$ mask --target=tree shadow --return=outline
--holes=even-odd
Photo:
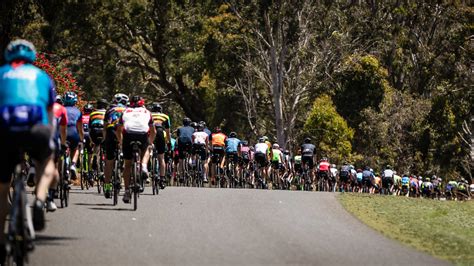
[[[109,211],[130,211],[134,212],[133,208],[111,208],[95,207],[90,207],[92,208],[88,208],[92,210]]]
[[[83,206],[114,206],[113,203],[74,203],[74,205]]]

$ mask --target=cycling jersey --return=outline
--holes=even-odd
[[[374,176],[372,172],[368,170],[364,170],[362,173],[363,178],[370,178],[374,177]]]
[[[239,144],[240,144],[240,140],[236,138],[229,138],[225,141],[226,151],[228,153],[237,153]]]
[[[384,170],[383,175],[383,177],[388,178],[386,177],[393,178],[394,173],[393,170],[389,169],[385,169],[387,170]]]
[[[171,138],[171,150],[174,151],[175,150],[176,140],[175,138]]]
[[[332,168],[331,166],[330,171],[333,177],[337,176],[338,170],[336,168]]]
[[[430,182],[423,182],[421,187],[424,189],[429,189],[430,191],[433,187],[433,184]]]
[[[474,193],[474,184],[472,184],[468,187],[470,188],[470,192],[473,193]]]
[[[178,141],[178,142],[185,143],[191,143],[192,141],[192,136],[194,132],[195,131],[193,127],[189,126],[184,126],[177,129]]]
[[[410,178],[406,176],[404,176],[401,178],[401,182],[402,186],[408,186],[410,182]]]
[[[66,109],[68,118],[67,129],[67,133],[68,139],[73,138],[78,139],[79,137],[79,133],[76,125],[78,121],[82,120],[82,114],[80,110],[77,107],[73,106],[67,106],[65,107]]]
[[[401,182],[402,177],[398,175],[395,175],[393,176],[394,180],[395,185],[396,184],[400,184]]]
[[[272,162],[275,162],[282,163],[281,158],[281,156],[282,152],[278,149],[272,149]]]
[[[104,118],[104,125],[106,128],[110,128],[114,130],[117,128],[117,125],[123,112],[125,109],[126,108],[122,105],[113,105],[115,106],[111,106],[106,112]]]
[[[363,177],[363,174],[364,173],[360,172],[356,174],[356,177],[358,181],[362,181]]]
[[[316,147],[312,144],[304,143],[306,144],[301,145],[301,151],[303,156],[311,156],[311,158],[314,154],[315,148]]]
[[[8,130],[17,132],[30,130],[31,126],[39,124],[46,125],[53,121],[49,121],[47,108],[52,107],[55,101],[54,84],[50,77],[42,70],[30,64],[18,63],[20,64],[8,64],[0,67],[0,127]]]
[[[66,126],[68,122],[66,108],[62,105],[58,103],[54,103],[53,108],[53,112],[56,119],[56,124],[58,127],[61,126]]]
[[[82,120],[84,132],[85,136],[88,136],[89,134],[89,128],[90,114],[85,114],[82,116]]]
[[[155,127],[161,127],[167,129],[169,129],[171,126],[169,116],[163,113],[154,112],[156,113],[152,113],[153,121]]]
[[[193,144],[197,144],[204,145],[206,144],[206,139],[208,139],[208,134],[202,131],[197,131],[199,132],[194,132],[192,136],[193,136],[194,141]]]
[[[300,155],[298,155],[294,157],[294,163],[298,165],[301,165],[302,161],[302,156]]]
[[[124,133],[139,134],[144,133],[148,133],[149,129],[153,124],[153,120],[150,112],[144,107],[138,107],[134,108],[126,108],[123,112],[118,124],[123,126]]]
[[[213,133],[211,136],[211,140],[212,146],[216,147],[225,147],[225,143],[227,139],[227,136],[225,134],[221,133]]]
[[[268,150],[268,147],[266,143],[257,143],[255,146],[255,153],[258,154],[256,153],[261,153],[266,154]]]
[[[106,110],[104,109],[97,109],[90,114],[89,119],[89,128],[103,128],[104,126],[104,119]]]
[[[319,166],[319,171],[329,171],[330,166],[329,162],[324,161],[320,163]]]

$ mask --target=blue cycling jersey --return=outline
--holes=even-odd
[[[235,138],[228,138],[226,141],[226,152],[229,153],[233,153],[238,151],[238,147],[241,141],[239,139]]]
[[[67,106],[65,107],[66,109],[68,118],[67,131],[67,135],[68,137],[72,136],[76,137],[80,135],[79,134],[76,125],[79,120],[82,120],[82,114],[80,110],[77,107],[73,106]]]
[[[181,143],[191,143],[192,141],[192,136],[194,132],[195,131],[193,127],[189,126],[183,126],[179,128],[178,127],[177,133],[178,137],[178,141]]]
[[[24,64],[12,65],[8,64],[0,67],[0,127],[6,129],[13,131],[27,131],[32,125],[41,124],[45,125],[49,123],[48,113],[47,109],[53,105],[55,100],[54,83],[47,73],[40,69],[30,64]]]
[[[363,174],[364,173],[360,172],[356,174],[357,180],[359,180],[359,181],[363,179]]]

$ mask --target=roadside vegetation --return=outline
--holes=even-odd
[[[450,261],[458,265],[474,265],[474,201],[461,202],[455,201],[438,201],[400,197],[387,197],[374,195],[345,194],[339,196],[340,201],[346,210],[371,227],[389,237],[400,241],[409,246],[428,253],[436,257]]]

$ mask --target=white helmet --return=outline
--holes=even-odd
[[[129,102],[129,97],[126,95],[122,93],[119,93],[114,95],[114,103],[116,104],[120,103],[124,105],[127,105]]]
[[[274,145],[273,143],[273,149],[279,149],[279,144],[275,143]]]

